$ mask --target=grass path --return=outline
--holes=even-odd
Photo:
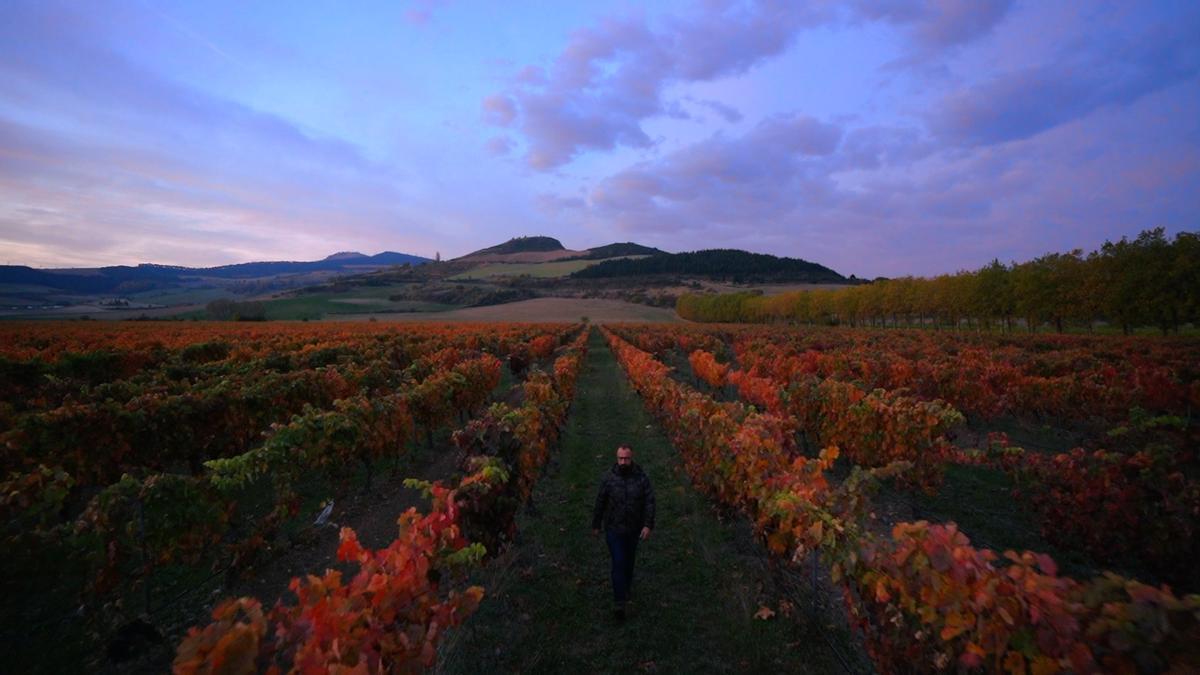
[[[593,331],[576,399],[561,446],[519,522],[519,543],[490,565],[479,580],[489,590],[480,611],[446,644],[441,670],[452,673],[509,672],[843,672],[819,631],[835,634],[843,652],[851,651],[843,631],[810,619],[802,608],[790,618],[754,619],[761,605],[781,609],[777,581],[744,524],[722,522],[704,499],[692,489],[673,447],[645,410],[598,331]],[[655,485],[658,505],[657,530],[639,546],[631,617],[621,624],[612,619],[607,550],[602,539],[590,535],[590,510],[602,473],[610,467],[619,442],[628,442]]]

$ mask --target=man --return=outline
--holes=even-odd
[[[595,504],[592,522],[593,534],[598,537],[602,523],[612,561],[612,578],[614,598],[614,617],[623,621],[633,578],[634,560],[639,539],[646,540],[654,527],[655,513],[655,496],[650,480],[640,466],[633,462],[633,451],[627,444],[617,448],[617,462],[603,478]]]

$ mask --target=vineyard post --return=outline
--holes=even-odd
[[[147,549],[145,530],[145,524],[144,503],[140,496],[134,500],[137,509],[138,529],[138,536],[142,561],[143,573],[143,586],[144,612],[148,617],[150,613],[151,597],[150,583],[152,564]]]
[[[818,620],[817,601],[817,586],[818,564],[818,551],[815,547],[811,553],[811,577],[810,600],[810,607],[811,620],[814,626]]]

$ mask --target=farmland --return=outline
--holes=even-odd
[[[1071,339],[1010,341],[864,331],[700,330],[626,328],[605,335],[650,411],[668,428],[698,489],[752,518],[769,551],[795,564],[808,559],[827,566],[877,668],[886,672],[960,667],[1015,672],[1158,670],[1195,664],[1200,595],[1175,595],[1167,585],[1146,584],[1106,570],[1113,568],[1146,569],[1151,580],[1195,592],[1195,532],[1200,504],[1193,412],[1200,400],[1196,344]],[[1044,552],[978,549],[954,522],[909,521],[879,516],[871,500],[882,482],[915,494],[935,495],[946,486],[948,466],[990,467],[1013,480],[1008,509],[1030,511],[1043,537],[1063,549],[1090,555],[1098,575],[1077,579],[1058,573],[1058,563]],[[1013,447],[1003,434],[988,434],[974,447],[965,447],[967,415],[978,430],[1000,418],[1051,420],[1077,433],[1083,446],[1061,454]],[[656,357],[683,352],[698,388],[670,376],[671,369]],[[959,503],[964,514],[980,505]]]
[[[276,565],[295,544],[310,536],[320,513],[350,498],[394,485],[386,477],[410,466],[409,454],[446,445],[447,430],[471,421],[481,429],[501,424],[486,440],[520,439],[503,445],[520,456],[485,456],[492,447],[482,440],[476,449],[460,434],[464,450],[458,486],[482,502],[478,513],[455,505],[452,488],[428,487],[434,505],[421,518],[451,527],[432,535],[420,526],[381,548],[429,561],[461,548],[460,563],[477,558],[483,544],[468,545],[457,529],[476,532],[490,545],[505,533],[507,507],[492,502],[518,503],[565,412],[579,355],[578,328],[567,325],[381,326],[371,323],[307,325],[94,325],[78,324],[5,325],[3,429],[5,538],[14,555],[6,557],[6,593],[29,601],[6,604],[2,630],[26,636],[8,658],[13,665],[59,672],[147,658],[150,670],[161,668],[163,636],[155,626],[171,625],[215,588],[234,587],[239,577]],[[376,575],[395,573],[395,584],[424,597],[436,592],[436,582],[422,587],[356,547],[355,533],[344,529],[340,554]],[[410,610],[412,626],[425,627],[455,603],[472,604],[478,591],[467,590]],[[307,621],[303,602],[289,615],[271,614],[279,622]],[[389,654],[401,662],[420,662],[418,652]]]
[[[1155,672],[1196,667],[1200,609],[1195,565],[1200,492],[1195,414],[1200,402],[1200,342],[1187,338],[959,334],[918,330],[612,323],[596,328],[577,323],[75,323],[3,324],[0,372],[7,596],[3,624],[8,662],[23,670],[203,671],[218,662],[324,669],[337,665],[404,670],[683,670],[857,671]],[[596,481],[621,441],[633,445],[659,490],[660,526],[641,555],[636,611],[626,625],[608,623],[604,555],[585,529]]]

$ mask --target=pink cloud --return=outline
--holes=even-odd
[[[493,156],[503,156],[509,154],[513,147],[510,139],[503,136],[496,136],[488,140],[485,145],[485,149]]]
[[[815,259],[842,272],[863,276],[940,273],[982,265],[994,257],[1023,261],[1049,251],[1094,247],[1149,226],[1164,225],[1171,231],[1193,228],[1200,205],[1195,187],[1200,178],[1200,101],[1192,84],[1185,83],[1144,96],[1125,109],[1110,107],[1061,124],[1038,135],[1002,144],[965,147],[943,144],[913,128],[865,127],[843,132],[840,127],[801,116],[768,119],[740,136],[716,135],[653,160],[637,163],[594,183],[583,217],[657,242],[703,242],[691,248],[730,246]]]
[[[535,169],[550,170],[589,150],[610,150],[620,146],[642,148],[653,144],[641,125],[647,118],[665,114],[684,115],[682,109],[663,100],[663,90],[672,83],[700,81],[739,74],[784,51],[800,28],[828,19],[828,13],[807,9],[802,3],[763,1],[740,3],[712,2],[685,16],[667,18],[654,25],[639,17],[610,18],[576,32],[546,73],[534,68],[523,69],[508,90],[485,99],[485,109],[498,110],[503,99],[514,103],[511,118],[506,108],[487,117],[492,123],[506,126],[515,120],[528,145],[526,162]],[[717,101],[708,105],[728,119],[736,116],[736,111]]]
[[[516,109],[512,99],[508,96],[497,94],[485,98],[482,103],[483,116],[485,121],[491,124],[499,126],[509,126],[516,117]]]
[[[919,50],[937,50],[967,42],[988,32],[1003,19],[1013,4],[1012,0],[928,0],[924,2],[911,2],[904,0],[858,0],[853,5],[853,11],[864,19],[883,21],[906,28],[910,33]]]

